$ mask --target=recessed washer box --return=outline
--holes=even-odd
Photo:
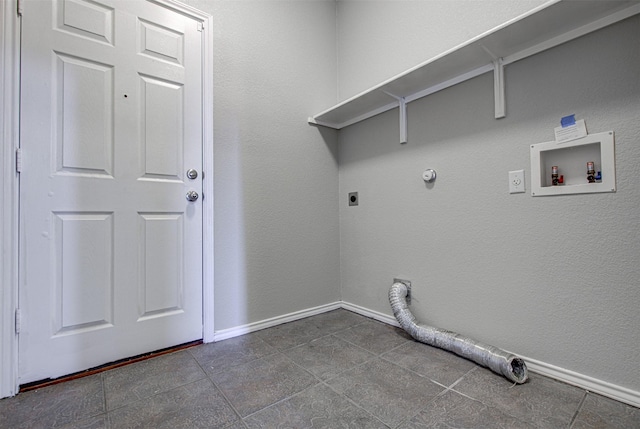
[[[575,140],[564,142],[553,141],[531,145],[531,190],[532,196],[544,196],[589,193],[616,192],[614,133],[610,131],[589,135]],[[587,162],[594,162],[594,170],[601,173],[601,180],[589,184],[587,179]],[[564,178],[564,183],[559,185],[552,185],[552,166],[558,166],[558,174]]]

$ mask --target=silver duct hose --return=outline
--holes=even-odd
[[[518,384],[524,383],[528,377],[528,372],[524,360],[493,346],[482,343],[453,332],[420,324],[408,308],[407,299],[408,290],[405,284],[396,281],[392,286],[389,292],[389,300],[395,317],[403,329],[418,341],[433,346],[455,353],[495,372],[503,375],[509,380]]]

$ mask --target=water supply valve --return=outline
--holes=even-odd
[[[425,182],[430,183],[436,180],[436,171],[432,169],[427,169],[422,173],[422,177]]]
[[[564,182],[564,176],[558,174],[558,166],[552,166],[552,185],[555,186],[562,185]]]

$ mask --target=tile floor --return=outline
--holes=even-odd
[[[16,428],[220,428],[224,429],[257,428],[546,428],[640,428],[640,409],[629,406],[535,374],[525,385],[514,385],[502,377],[450,353],[413,341],[401,330],[345,310],[336,310],[327,313],[224,341],[198,346],[87,377],[25,393],[0,401],[0,428]]]

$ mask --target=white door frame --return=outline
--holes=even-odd
[[[16,151],[19,147],[20,29],[21,22],[17,12],[18,0],[5,0],[0,3],[0,20],[2,24],[0,35],[0,63],[3,73],[0,83],[0,101],[2,108],[0,119],[0,244],[0,361],[0,398],[17,395],[18,391],[18,337],[15,333],[15,314],[18,307],[19,267],[19,237],[18,233],[19,217],[19,176],[16,172]],[[183,14],[201,23],[204,31],[203,44],[203,170],[203,276],[203,342],[212,342],[214,338],[214,222],[213,101],[213,21],[212,16],[175,0],[148,0]]]
[[[17,0],[4,0],[0,5],[0,19],[2,23],[0,34],[0,63],[3,73],[0,83],[0,92],[2,111],[0,118],[0,160],[1,164],[0,189],[0,255],[0,397],[13,396],[18,392],[17,380],[18,344],[15,332],[15,311],[17,307],[18,289],[18,177],[15,166],[16,152],[19,142],[19,53],[20,42],[19,37],[20,21],[17,14]]]

